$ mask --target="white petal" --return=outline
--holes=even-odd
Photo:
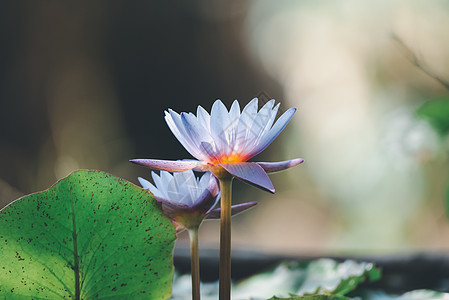
[[[194,204],[194,203],[199,196],[199,193],[196,178],[192,170],[188,171],[174,174],[175,181],[178,188],[179,193],[183,194],[185,198],[184,201],[188,201],[190,205]]]
[[[212,139],[207,129],[201,125],[200,124],[197,118],[192,114],[181,113],[181,119],[185,128],[191,139],[197,145],[204,141],[208,142],[212,141]]]
[[[156,197],[164,198],[164,197],[160,191],[153,185],[147,180],[143,178],[139,177],[138,178],[138,179],[141,185],[144,189],[149,189],[152,194]]]
[[[170,109],[168,113],[166,113],[165,119],[169,127],[175,136],[184,147],[191,155],[200,160],[204,160],[204,156],[198,148],[197,144],[192,140],[186,130],[179,114]]]
[[[172,176],[169,172],[165,171],[161,171],[159,176],[154,172],[152,172],[152,177],[155,184],[158,189],[163,196],[163,197],[168,198],[167,191],[168,185],[172,178]]]
[[[206,188],[214,197],[218,195],[219,191],[218,183],[216,177],[211,175],[213,174],[210,172],[206,172],[201,178],[200,182],[199,183],[199,189],[201,190],[201,194]]]
[[[259,99],[255,98],[247,104],[240,115],[239,122],[237,128],[236,136],[236,140],[233,151],[238,152],[244,149],[246,142],[247,135],[252,125],[254,118],[257,116],[258,100]]]
[[[270,100],[261,108],[255,117],[248,133],[246,137],[246,143],[245,147],[244,152],[249,152],[253,149],[271,116],[272,108],[274,104],[275,100]]]
[[[240,115],[240,108],[239,104],[237,100],[235,100],[232,105],[229,112],[229,115],[231,123],[229,132],[227,134],[229,137],[229,145],[231,150],[235,148],[234,147],[236,141],[237,135],[237,129],[239,121]]]
[[[229,115],[232,122],[238,122],[238,118],[240,117],[240,108],[239,104],[237,100],[234,100],[229,111]]]
[[[198,105],[197,112],[197,118],[199,123],[205,128],[206,128],[209,133],[210,133],[210,116],[208,113],[203,107],[199,106]]]
[[[214,141],[216,151],[221,154],[225,154],[230,152],[229,141],[227,135],[226,137],[226,133],[231,127],[231,122],[228,111],[225,106],[220,100],[216,100],[213,105],[211,111],[211,122],[210,126],[211,130],[211,135]]]
[[[200,146],[201,150],[206,154],[207,154],[208,158],[214,158],[219,156],[219,154],[210,143],[204,142],[202,142]],[[211,159],[207,159],[208,162]]]
[[[196,187],[196,179],[194,174],[193,171],[189,170],[190,171],[175,173],[174,175],[175,183],[182,189],[186,189],[186,186],[190,186],[195,185]]]
[[[143,189],[150,189],[150,188],[152,185],[149,181],[141,177],[138,177],[138,180],[141,185]]]
[[[245,152],[251,152],[260,142],[263,137],[271,128],[277,114],[280,105],[279,102],[273,110],[272,107],[274,100],[269,101],[259,112],[257,118],[254,122],[253,126],[252,130],[259,132],[252,142],[252,144],[247,143],[245,148]],[[260,127],[254,126],[256,123],[261,125]],[[268,107],[267,104],[271,104]],[[273,101],[272,103],[269,102]]]
[[[295,108],[291,108],[285,112],[276,122],[272,128],[265,134],[264,135],[254,149],[251,151],[250,155],[251,157],[255,156],[264,150],[280,133],[285,127],[292,117],[296,111],[296,109]]]
[[[182,193],[179,192],[179,188],[174,178],[172,178],[168,184],[166,194],[168,195],[168,199],[173,202],[177,203],[181,203],[180,202],[183,197]],[[174,173],[177,174],[179,173]]]
[[[208,188],[210,179],[210,172],[206,172],[201,178],[199,182],[199,187],[203,190]]]

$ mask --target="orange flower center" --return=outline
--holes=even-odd
[[[231,153],[233,154],[226,156],[224,155],[216,157],[211,157],[211,163],[215,165],[218,164],[235,163],[244,162],[248,159],[250,159],[245,155]]]

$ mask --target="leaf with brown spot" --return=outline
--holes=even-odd
[[[175,229],[170,220],[164,216],[151,194],[131,183],[103,172],[82,170],[74,172],[47,190],[20,198],[0,211],[0,269],[8,271],[0,272],[0,298],[12,299],[45,298],[63,298],[84,299],[100,298],[123,299],[167,299],[171,294],[171,285],[173,273],[173,250],[175,239]],[[145,274],[149,268],[157,270],[157,274]],[[142,226],[132,226],[137,222],[141,222]],[[121,282],[118,286],[115,281]]]

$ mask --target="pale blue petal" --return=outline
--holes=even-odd
[[[165,119],[167,124],[172,132],[179,141],[186,149],[190,149],[191,147],[191,141],[186,138],[188,137],[186,134],[185,129],[181,121],[180,122],[180,117],[177,113],[170,109],[169,108],[169,112],[165,111]]]
[[[290,120],[294,114],[296,110],[295,108],[291,108],[285,112],[276,122],[272,128],[264,135],[254,149],[251,151],[250,155],[251,157],[255,156],[264,150],[282,131]]]
[[[195,143],[190,137],[190,136],[186,130],[179,114],[170,109],[169,108],[169,113],[166,113],[165,119],[168,125],[172,132],[178,140],[191,155],[200,160],[204,160],[204,157],[198,147]]]
[[[213,141],[207,129],[201,125],[199,123],[197,118],[192,114],[181,113],[181,119],[185,128],[187,133],[189,134],[192,141],[197,145],[204,141],[207,142]]]
[[[179,203],[188,204],[183,202],[182,201],[184,197],[183,193],[180,193],[178,186],[174,178],[171,179],[167,187],[167,191],[168,199],[173,202],[175,203]]]
[[[264,120],[262,121],[257,121],[265,125],[258,129],[259,133],[257,137],[256,137],[251,145],[246,144],[248,145],[245,147],[245,152],[250,153],[254,150],[253,149],[257,147],[263,137],[268,133],[272,126],[276,117],[278,110],[280,106],[280,102],[273,108],[275,109],[271,109],[266,113],[268,114],[268,118],[264,118]],[[261,113],[259,112],[258,116]]]
[[[165,173],[170,174],[170,173],[165,171],[161,171],[161,176],[160,176],[156,173],[152,171],[151,174],[156,187],[162,191],[166,191],[167,186],[169,181],[163,180],[162,178],[162,174]],[[168,175],[170,176],[172,175]]]
[[[197,112],[197,118],[199,123],[205,128],[207,128],[207,130],[210,134],[210,116],[206,110],[203,107],[199,106],[198,105]]]
[[[163,197],[162,193],[152,184],[147,180],[141,177],[138,177],[139,182],[144,189],[149,189],[152,194],[156,197]]]
[[[162,171],[160,172],[160,176],[162,184],[161,186],[165,188],[165,190],[168,186],[169,182],[173,179],[173,175],[170,172]]]
[[[174,174],[174,181],[178,188],[178,192],[182,194],[188,202],[184,202],[190,205],[194,204],[195,200],[199,195],[198,189],[197,186],[197,182],[194,174],[193,171],[189,170],[189,171],[177,173]]]
[[[210,158],[218,157],[219,155],[220,154],[216,151],[215,150],[211,144],[206,142],[202,142],[200,145],[201,150]]]
[[[199,183],[198,183],[201,189],[206,189],[208,188],[211,176],[210,177],[210,172],[205,172],[201,178],[200,177]]]
[[[138,180],[141,185],[143,189],[150,189],[150,187],[151,187],[155,189],[156,189],[149,181],[141,177],[138,177]]]
[[[236,152],[242,151],[245,147],[247,143],[247,136],[250,129],[252,125],[254,119],[257,115],[258,104],[258,100],[259,99],[255,98],[247,104],[240,115],[239,122],[237,126],[236,139],[233,150]]]
[[[235,122],[237,123],[240,116],[240,109],[239,102],[236,100],[235,99],[231,106],[229,113],[230,118],[233,123]]]
[[[212,196],[216,196],[218,193],[218,181],[215,176],[213,176],[210,172],[206,172],[201,178],[201,179],[199,182],[199,188],[202,190],[209,190]]]
[[[229,112],[229,116],[230,118],[231,124],[227,134],[229,137],[229,145],[231,150],[234,149],[235,144],[237,136],[237,129],[239,121],[240,115],[240,108],[239,104],[237,100],[235,100],[232,105]]]
[[[269,122],[272,115],[273,110],[272,110],[275,100],[270,100],[261,108],[254,119],[250,129],[250,133],[247,137],[246,145],[244,151],[245,152],[250,152],[254,147],[257,143],[261,135],[263,134],[264,130]]]
[[[211,135],[214,141],[216,151],[221,154],[225,154],[230,152],[229,141],[227,135],[226,137],[226,132],[230,129],[231,123],[230,117],[228,112],[225,106],[220,100],[216,100],[213,105],[211,111],[211,122],[210,126],[211,130]]]

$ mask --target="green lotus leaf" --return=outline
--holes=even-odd
[[[80,299],[106,298],[111,299],[165,299],[170,297],[173,272],[173,249],[176,236],[174,227],[169,219],[163,216],[159,206],[150,193],[126,181],[103,172],[82,170],[74,172],[47,190],[20,198],[0,211],[0,298],[13,299],[71,298]]]

